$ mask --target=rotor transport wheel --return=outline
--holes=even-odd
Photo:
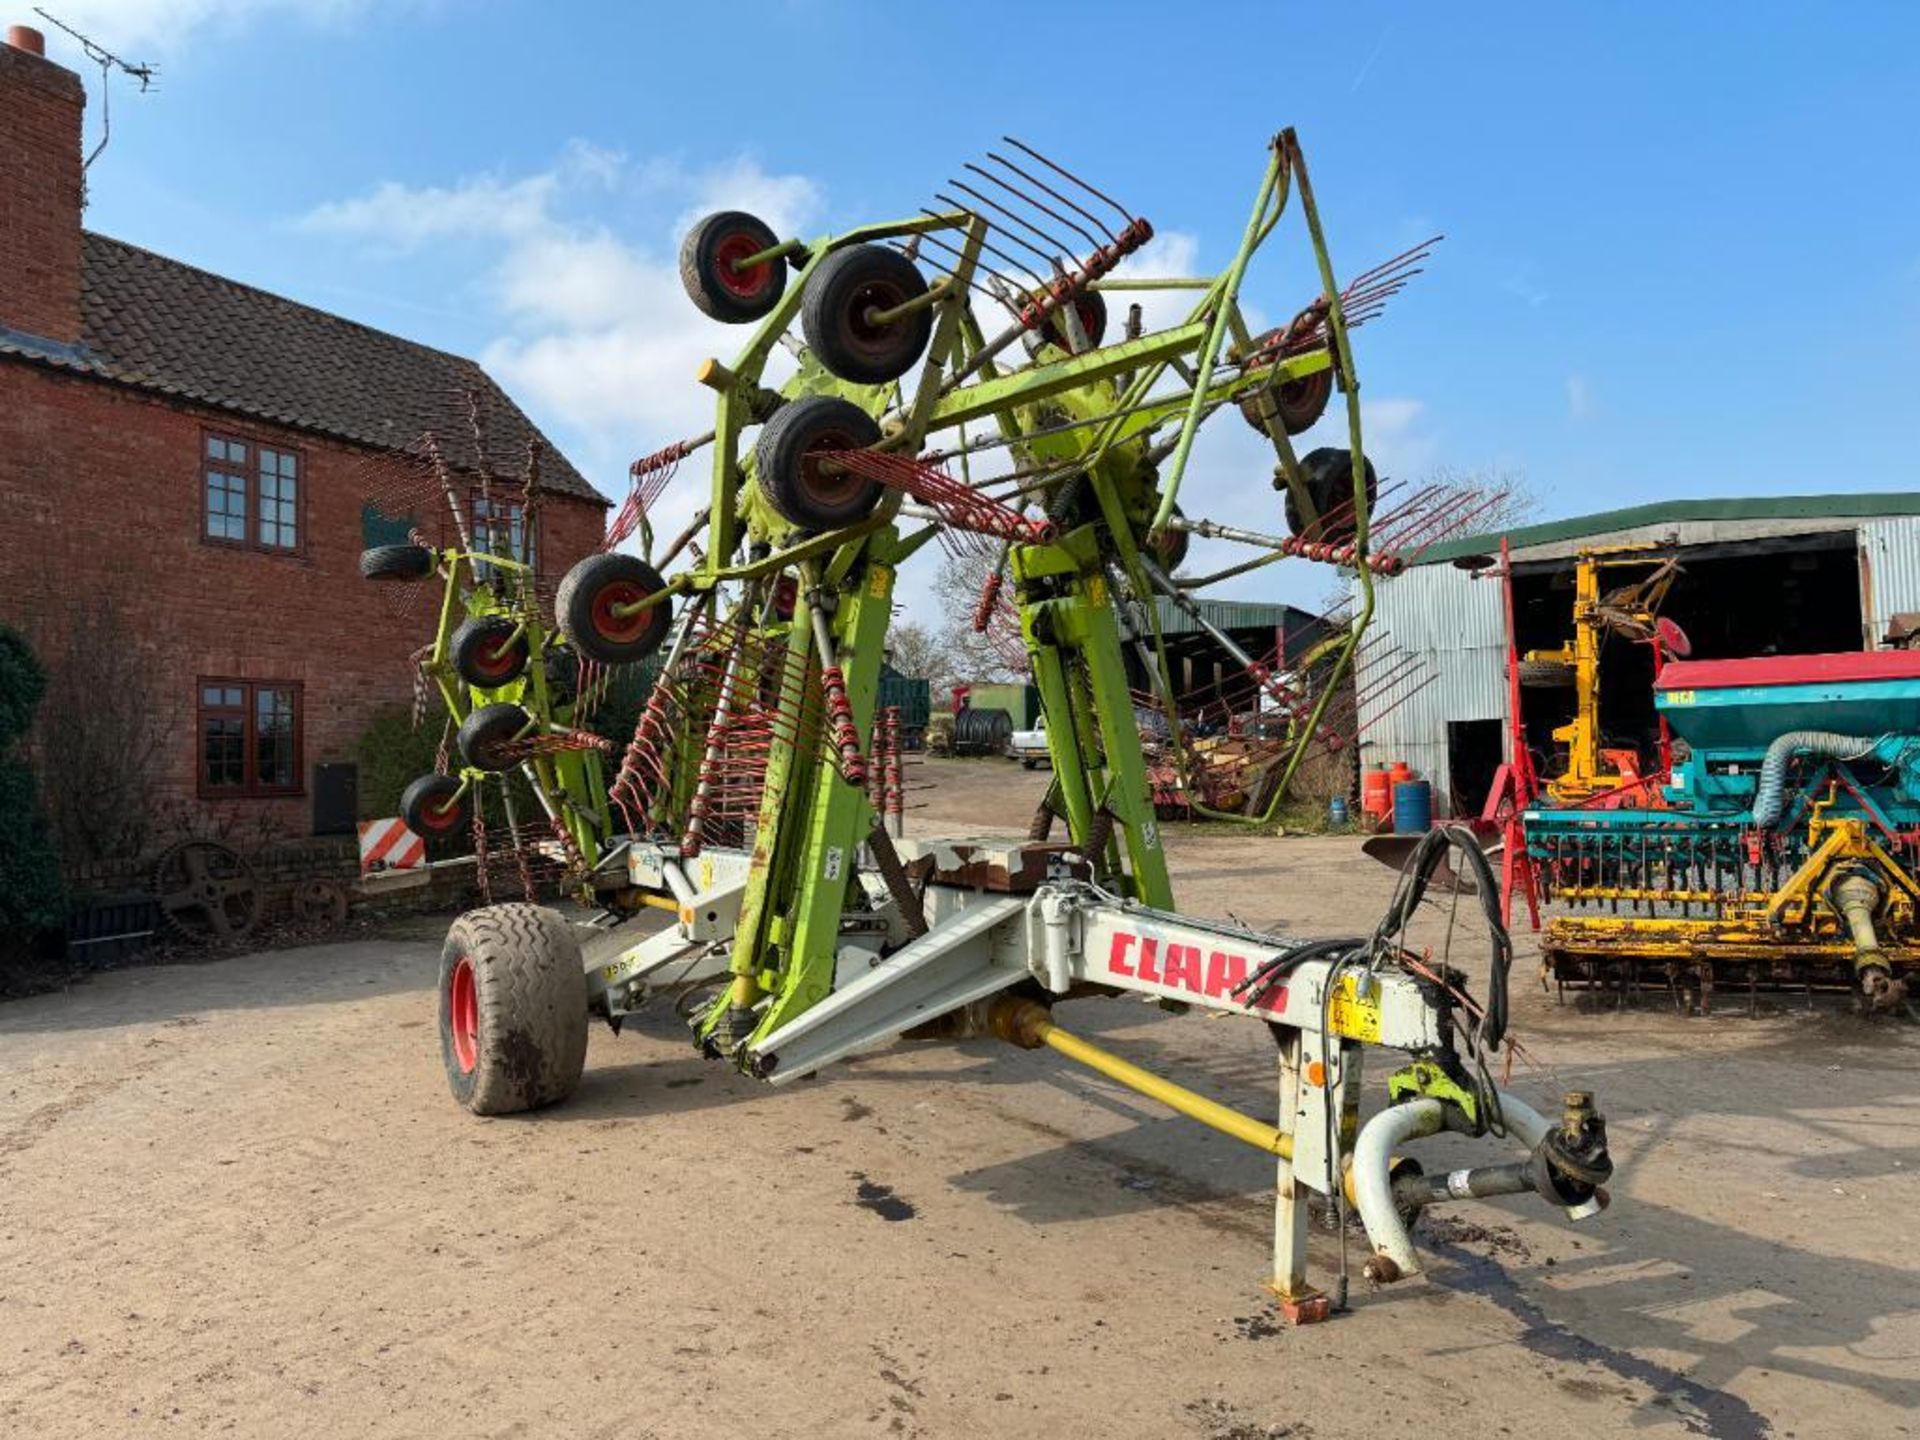
[[[530,658],[528,638],[524,628],[507,617],[495,615],[469,618],[455,630],[450,641],[450,656],[456,672],[472,688],[482,690],[497,689],[517,681],[525,672]]]
[[[830,531],[853,525],[866,518],[879,502],[882,488],[879,481],[836,469],[822,459],[822,452],[861,450],[876,444],[882,436],[872,416],[850,401],[838,397],[810,396],[792,401],[763,426],[755,447],[756,474],[761,494],[778,515],[805,531]]]
[[[439,979],[439,1027],[443,1061],[453,1097],[475,1115],[517,1114],[562,1100],[574,1091],[584,1068],[589,1022],[584,968],[579,943],[564,918],[553,910],[528,904],[503,904],[468,912],[453,922],[443,948]]]
[[[638,662],[651,656],[665,641],[673,623],[670,599],[637,610],[629,608],[667,588],[665,581],[653,567],[636,556],[618,552],[605,552],[587,556],[569,570],[558,587],[555,604],[558,626],[571,648],[590,661],[610,665]]]
[[[808,278],[802,305],[802,327],[807,346],[833,376],[859,384],[881,384],[903,376],[924,352],[931,336],[934,306],[925,305],[895,319],[876,323],[874,316],[926,295],[928,286],[915,264],[899,251],[879,245],[862,245],[835,251],[820,261]]]
[[[457,832],[469,818],[466,796],[461,793],[461,782],[451,775],[430,774],[415,779],[403,790],[400,802],[401,817],[409,830],[425,839],[435,838]]]
[[[359,563],[363,578],[379,581],[416,581],[430,577],[435,570],[435,555],[430,549],[411,543],[376,546],[362,550]]]
[[[1346,448],[1324,447],[1309,452],[1300,462],[1317,518],[1309,524],[1301,511],[1291,486],[1280,480],[1285,496],[1285,513],[1290,534],[1307,540],[1338,545],[1352,539],[1356,531],[1353,509],[1352,452]],[[1370,459],[1364,462],[1366,504],[1370,515],[1378,495],[1378,478]]]
[[[1303,377],[1282,382],[1264,391],[1257,391],[1241,400],[1239,407],[1243,417],[1252,428],[1264,435],[1268,430],[1262,414],[1262,406],[1270,406],[1288,436],[1296,436],[1310,429],[1324,414],[1333,392],[1334,384],[1333,369],[1329,367]]]
[[[263,894],[250,864],[236,851],[223,843],[207,840],[185,840],[164,851],[155,864],[154,887],[166,923],[179,937],[199,943],[229,943],[241,940],[252,930],[263,912]]]
[[[459,751],[467,764],[482,771],[499,772],[511,769],[516,762],[506,748],[530,729],[531,717],[521,706],[509,703],[496,703],[475,708],[458,729],[456,740]]]
[[[1575,666],[1562,660],[1536,659],[1518,661],[1518,678],[1522,687],[1539,689],[1564,688],[1574,686],[1576,678]]]
[[[778,257],[742,269],[739,262],[780,244],[766,223],[746,212],[724,211],[705,216],[684,236],[679,255],[680,276],[688,297],[705,314],[724,323],[746,323],[764,317],[778,304],[786,284],[786,263]]]
[[[1081,329],[1085,332],[1089,349],[1098,349],[1102,343],[1108,319],[1107,305],[1103,295],[1098,291],[1085,290],[1070,302]],[[1076,352],[1064,325],[1057,313],[1049,316],[1042,324],[1042,332],[1047,341],[1071,354]]]

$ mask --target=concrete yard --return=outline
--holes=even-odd
[[[1047,1052],[1018,1052],[992,1041],[895,1047],[778,1093],[699,1058],[665,1008],[620,1036],[596,1029],[581,1090],[562,1108],[512,1120],[476,1121],[448,1099],[435,1030],[436,939],[421,936],[105,974],[70,992],[0,1006],[0,1436],[950,1436],[1349,1437],[1545,1435],[1876,1437],[1920,1433],[1920,1293],[1910,1244],[1920,1201],[1920,1028],[1782,1000],[1700,1021],[1666,1009],[1561,1008],[1537,989],[1526,945],[1516,970],[1515,1031],[1547,1071],[1516,1073],[1516,1088],[1546,1106],[1571,1082],[1597,1089],[1619,1163],[1611,1212],[1570,1228],[1535,1201],[1456,1205],[1424,1222],[1433,1273],[1372,1294],[1355,1275],[1352,1312],[1308,1330],[1279,1330],[1260,1287],[1268,1262],[1271,1164]],[[1184,907],[1305,935],[1370,929],[1393,883],[1347,839],[1270,839],[1172,826],[1168,842]],[[1271,1112],[1273,1045],[1260,1026],[1093,1000],[1062,1008],[1067,1024],[1226,1101]],[[934,764],[919,833],[1021,830],[1047,775],[990,761]],[[1489,1145],[1423,1141],[1424,1158],[1492,1157]],[[1320,1234],[1315,1264],[1330,1275],[1340,1240]]]

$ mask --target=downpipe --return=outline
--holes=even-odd
[[[1609,1202],[1603,1186],[1613,1169],[1606,1147],[1604,1122],[1587,1092],[1569,1092],[1558,1126],[1516,1097],[1500,1092],[1497,1103],[1509,1135],[1530,1149],[1526,1159],[1428,1176],[1403,1160],[1396,1168],[1393,1157],[1397,1145],[1451,1128],[1474,1133],[1460,1112],[1429,1096],[1404,1102],[1374,1116],[1360,1131],[1353,1154],[1352,1177],[1355,1203],[1374,1253],[1362,1269],[1369,1282],[1387,1284],[1420,1272],[1421,1266],[1409,1232],[1410,1221],[1426,1206],[1450,1200],[1534,1193],[1562,1209],[1571,1221],[1598,1214]]]

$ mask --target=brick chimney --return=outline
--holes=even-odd
[[[0,51],[0,327],[64,344],[78,343],[80,330],[83,85],[77,75],[45,58],[42,34],[26,26],[12,26]]]

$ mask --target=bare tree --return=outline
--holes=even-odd
[[[948,671],[941,643],[929,629],[921,624],[909,622],[892,626],[888,632],[886,648],[888,661],[898,673],[909,678],[939,682],[946,679]]]
[[[69,604],[57,629],[42,637],[49,684],[36,727],[35,744],[46,804],[65,863],[75,865],[137,857],[149,846],[162,822],[167,762],[175,737],[175,704],[161,694],[151,663],[129,643],[138,628],[118,596],[97,590]]]
[[[995,572],[994,556],[967,553],[945,557],[932,586],[942,616],[937,638],[946,678],[957,681],[1004,681],[1019,678],[1025,669],[1011,662],[1010,648],[974,630],[972,621],[988,582]]]
[[[1544,507],[1546,493],[1521,470],[1492,466],[1470,469],[1440,464],[1427,473],[1420,485],[1443,485],[1460,491],[1499,497],[1495,505],[1474,520],[1471,533],[1496,537],[1502,532],[1533,521]]]

